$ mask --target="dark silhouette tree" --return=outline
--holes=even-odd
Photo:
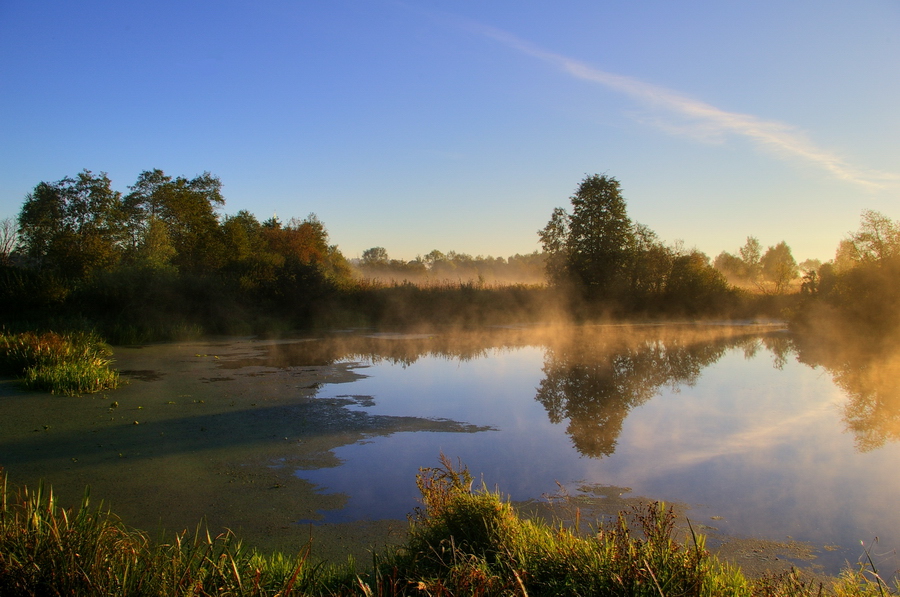
[[[633,226],[626,212],[626,203],[621,194],[619,182],[614,178],[603,175],[592,175],[583,180],[571,201],[573,209],[569,222],[568,255],[569,269],[588,290],[589,295],[605,297],[617,294],[625,280],[627,267],[633,252],[635,240]]]
[[[571,281],[583,289],[589,298],[613,298],[627,288],[629,280],[628,272],[635,250],[635,229],[627,213],[625,201],[621,194],[619,181],[612,177],[595,174],[584,179],[571,199],[572,213],[568,214],[562,207],[555,209],[547,226],[539,232],[544,251],[548,254],[548,276],[553,283]]]

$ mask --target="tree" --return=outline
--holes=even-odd
[[[207,171],[192,179],[181,177],[173,178],[164,174],[161,169],[142,172],[125,201],[129,222],[130,238],[134,249],[140,248],[142,240],[159,221],[163,224],[167,241],[174,250],[170,260],[179,268],[196,271],[215,268],[221,265],[221,241],[217,211],[225,202],[221,192],[221,181]]]
[[[727,277],[737,280],[743,279],[745,270],[743,260],[739,257],[725,251],[723,251],[714,259],[713,266]]]
[[[20,241],[18,224],[14,218],[6,218],[0,221],[0,265],[10,265],[11,256],[15,253],[19,246]]]
[[[368,266],[385,265],[389,263],[389,259],[387,251],[382,247],[373,247],[362,252],[361,265]]]
[[[667,279],[665,297],[671,309],[677,309],[690,314],[694,314],[706,311],[718,311],[728,306],[731,296],[728,284],[723,274],[711,265],[708,256],[697,250],[692,251],[675,257]]]
[[[109,269],[120,260],[126,235],[125,218],[121,194],[112,190],[110,181],[105,172],[95,176],[85,169],[74,178],[66,178],[54,183],[41,182],[27,195],[18,219],[22,243],[26,254],[36,260],[39,264],[69,278],[82,278],[100,270]]]
[[[569,223],[568,249],[570,269],[585,286],[599,296],[609,296],[622,281],[634,247],[634,233],[632,223],[627,215],[625,201],[621,194],[619,182],[614,178],[603,175],[594,175],[586,178],[571,199],[573,210]]]
[[[852,260],[858,263],[872,263],[900,256],[900,222],[894,222],[885,215],[873,210],[865,210],[862,215],[860,229],[849,237],[849,255]]]
[[[552,211],[550,222],[538,233],[543,250],[546,257],[545,266],[546,275],[550,283],[557,286],[563,284],[568,278],[568,248],[569,226],[569,216],[565,210],[557,207]]]
[[[665,287],[670,274],[676,253],[661,242],[655,232],[645,225],[635,222],[634,229],[635,242],[629,269],[631,291],[635,297],[645,297],[662,292]]]
[[[859,263],[857,259],[858,253],[856,248],[851,240],[847,239],[842,239],[838,245],[833,262],[835,273],[844,273],[855,267]]]
[[[743,266],[743,278],[748,281],[758,285],[761,270],[761,266],[762,246],[757,238],[748,235],[745,245],[739,249],[739,253]]]
[[[625,201],[621,194],[619,181],[612,177],[596,174],[585,178],[571,198],[572,210],[571,216],[561,208],[555,209],[547,226],[538,233],[547,256],[548,276],[553,284],[565,280],[571,280],[583,287],[588,295],[599,298],[610,298],[628,285],[627,270],[634,252],[636,243],[634,227],[627,213]]]
[[[788,288],[789,284],[799,276],[797,264],[788,245],[783,241],[774,246],[770,246],[760,260],[760,266],[763,277],[773,284],[773,290],[775,294],[781,294]]]
[[[236,262],[245,260],[265,250],[265,242],[262,236],[262,226],[254,215],[245,210],[241,210],[235,216],[227,216],[222,225],[223,240],[226,259],[230,262]]]
[[[798,264],[798,268],[803,275],[818,271],[822,264],[821,260],[813,258],[811,258],[803,261]]]

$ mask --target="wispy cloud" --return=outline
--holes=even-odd
[[[791,125],[746,114],[729,112],[672,90],[629,77],[607,72],[568,57],[548,51],[502,30],[478,24],[468,23],[467,28],[500,42],[513,49],[551,64],[572,77],[597,84],[623,94],[668,116],[654,119],[653,123],[670,132],[707,140],[721,141],[731,134],[749,139],[762,148],[780,157],[794,160],[799,159],[824,169],[837,178],[873,189],[883,188],[887,182],[900,180],[898,175],[855,167],[838,155],[817,146],[800,130]]]

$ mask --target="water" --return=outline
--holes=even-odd
[[[586,484],[631,488],[631,494],[687,504],[691,519],[719,532],[775,540],[797,539],[817,547],[817,562],[832,572],[862,556],[861,542],[879,541],[872,552],[881,566],[897,567],[893,549],[900,544],[900,513],[893,504],[900,482],[895,472],[900,446],[866,427],[851,430],[854,393],[876,401],[885,397],[834,383],[848,372],[800,363],[797,349],[783,331],[761,335],[717,330],[685,336],[654,329],[623,335],[605,327],[578,331],[573,337],[545,339],[536,345],[491,349],[474,358],[429,354],[401,363],[355,356],[365,378],[338,386],[323,386],[318,396],[364,395],[373,398],[369,406],[354,406],[374,414],[451,419],[492,428],[475,434],[437,433],[402,433],[365,440],[335,449],[340,466],[296,473],[325,489],[350,495],[346,508],[327,514],[330,521],[405,516],[416,494],[412,480],[419,466],[436,466],[439,452],[460,459],[488,485],[520,501],[558,491],[557,481],[573,493]],[[869,450],[867,443],[884,443]]]
[[[191,529],[203,518],[214,528],[231,527],[250,545],[290,551],[305,543],[312,531],[325,558],[346,559],[348,537],[374,538],[344,523],[403,519],[417,506],[416,473],[421,466],[437,466],[440,452],[463,462],[480,482],[516,500],[534,500],[550,494],[596,492],[681,503],[692,522],[715,538],[729,535],[810,542],[824,571],[836,574],[845,562],[858,562],[865,542],[883,573],[900,567],[895,551],[900,544],[900,510],[893,504],[900,487],[896,467],[900,453],[900,355],[846,351],[835,343],[808,343],[770,326],[592,326],[569,328],[492,328],[478,332],[407,335],[349,331],[285,341],[240,339],[116,349],[117,363],[131,383],[107,395],[78,398],[23,393],[8,382],[0,383],[0,463],[15,484],[47,480],[61,498],[75,503],[89,484],[93,495],[138,529]]]

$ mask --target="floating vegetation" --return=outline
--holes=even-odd
[[[29,389],[69,395],[92,393],[115,388],[119,385],[119,374],[110,367],[112,353],[110,347],[95,334],[79,332],[65,334],[25,332],[18,334],[0,333],[0,373],[15,375],[23,379],[25,387]]]

